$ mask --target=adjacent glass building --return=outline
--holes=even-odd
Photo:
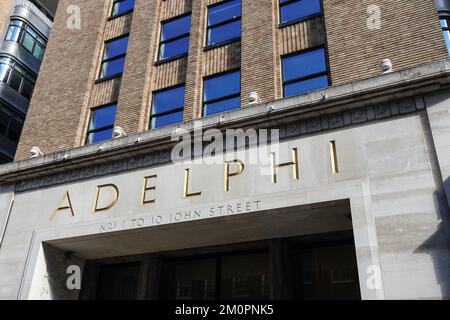
[[[12,3],[12,11],[5,26],[0,26],[0,50],[0,164],[9,162],[13,160],[21,133],[23,125],[42,61],[44,57],[46,46],[52,26],[53,14],[47,7],[45,2],[18,0]]]

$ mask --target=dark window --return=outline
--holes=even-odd
[[[235,71],[211,77],[204,80],[204,100],[203,104],[204,110],[204,116],[207,116],[230,110],[236,109],[240,108],[240,93],[241,89],[240,78],[240,71]]]
[[[323,48],[313,50],[285,57],[282,59],[283,71],[283,77],[284,95],[286,97],[300,94],[327,87],[329,86],[325,49]]]
[[[445,42],[450,56],[450,20],[448,19],[442,18],[444,19],[440,19],[440,25],[442,29],[444,36]]]
[[[189,40],[191,20],[191,15],[187,15],[178,18],[172,19],[169,21],[162,23],[161,38],[159,50],[159,60],[173,59],[179,57],[185,56],[188,52],[189,48]]]
[[[135,0],[114,0],[111,17],[112,16],[113,17],[122,15],[133,11],[135,3]]]
[[[126,53],[128,45],[128,35],[123,37],[114,39],[106,42],[105,45],[105,49],[102,62],[100,74],[100,79],[111,78],[119,76],[123,73],[126,56]]]
[[[105,106],[96,108],[91,111],[91,115],[88,132],[87,133],[87,139],[86,144],[94,144],[103,141],[111,139],[113,131],[115,119],[116,109],[117,105],[115,104]]]
[[[20,20],[11,20],[6,36],[6,41],[12,41],[18,43],[33,55],[37,60],[42,61],[44,54],[46,46],[47,41],[44,37],[40,36],[37,32],[24,22]]]
[[[15,111],[11,108],[0,102],[0,135],[1,135],[14,142],[17,143],[19,140],[23,125],[25,116]]]
[[[222,43],[226,43],[241,38],[241,28],[242,30],[241,21],[242,9],[241,0],[229,0],[210,6],[208,10],[208,19],[207,42],[207,46],[214,46]]]
[[[241,253],[222,255],[218,254],[201,257],[187,257],[176,259],[167,259],[163,261],[162,267],[160,289],[160,299],[165,300],[269,300],[271,295],[272,274],[270,266],[270,257],[268,253],[249,252],[247,253]]]
[[[138,298],[138,294],[140,275],[140,263],[129,263],[125,264],[103,265],[99,268],[98,285],[96,295],[96,300],[104,300],[108,301],[115,300],[135,300]]]
[[[184,107],[185,89],[185,85],[174,88],[172,88],[153,93],[153,100],[151,118],[151,127],[152,129],[161,127],[182,122],[183,121]]]
[[[5,83],[28,99],[31,99],[36,79],[36,76],[30,72],[26,71],[25,68],[18,64],[17,62],[10,58],[4,57],[0,57],[0,81]]]
[[[281,23],[284,24],[307,19],[311,17],[316,16],[321,14],[321,0],[280,0],[280,7]]]

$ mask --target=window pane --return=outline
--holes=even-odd
[[[20,31],[22,30],[20,27],[16,26],[11,26],[10,28],[9,26],[8,32],[6,38],[7,41],[12,41],[17,42],[19,41]]]
[[[177,40],[162,44],[161,43],[160,52],[160,60],[165,59],[166,59],[178,56],[188,53],[189,47],[189,38],[187,35],[187,37]]]
[[[450,32],[448,31],[444,31],[443,35],[444,33],[444,37],[445,41],[448,51],[449,55],[450,55]]]
[[[212,45],[227,41],[233,39],[241,37],[241,20],[239,20],[234,22],[223,25],[222,26],[214,27],[208,30],[208,45]]]
[[[28,26],[26,26],[26,32],[34,39],[36,39],[38,35],[37,34],[35,31]]]
[[[255,254],[251,255],[246,255],[226,257],[222,257],[221,282],[221,298],[225,300],[247,300],[249,299],[262,300],[270,298],[270,291],[272,275],[270,264],[270,259],[268,254]]]
[[[22,42],[23,47],[24,47],[30,52],[32,52],[35,40],[28,32],[25,32]]]
[[[44,55],[45,49],[41,44],[37,43],[36,44],[33,54],[38,60],[42,61]]]
[[[26,79],[24,79],[23,82],[21,94],[30,100],[31,99],[34,88],[34,84],[28,80]]]
[[[113,12],[112,14],[113,16],[118,15],[133,9],[134,8],[135,0],[124,0],[115,3],[113,8]]]
[[[157,128],[182,122],[183,120],[184,113],[183,111],[179,111],[179,112],[169,114],[161,116],[157,116],[152,118],[151,125],[152,128]]]
[[[440,21],[440,25],[443,31],[444,39],[448,50],[449,56],[450,54],[450,37],[449,24],[447,20],[445,19],[441,19]]]
[[[23,125],[20,123],[14,120],[12,120],[9,127],[7,134],[7,139],[8,137],[11,141],[18,142],[21,134],[22,128]]]
[[[152,114],[156,114],[166,112],[184,107],[185,87],[180,87],[160,92],[154,94],[153,103]]]
[[[190,32],[191,16],[189,15],[163,24],[162,31],[161,39],[162,41],[171,39],[176,37]]]
[[[0,134],[5,135],[7,130],[10,118],[9,116],[0,110]]]
[[[104,60],[107,59],[115,57],[126,53],[128,44],[128,36],[106,43],[104,56]]]
[[[327,69],[325,55],[325,51],[322,47],[321,49],[316,50],[288,57],[283,59],[283,63],[284,81],[287,81],[326,71]]]
[[[221,22],[231,19],[235,17],[241,17],[242,11],[241,0],[233,0],[220,5],[214,6],[209,9],[208,14],[208,26],[214,25]]]
[[[207,116],[223,112],[240,108],[240,97],[236,97],[238,98],[233,98],[214,103],[208,104],[205,105],[204,114],[204,116]]]
[[[113,137],[112,136],[113,129],[111,128],[112,129],[107,129],[102,131],[94,132],[88,135],[88,144],[94,144],[102,141],[109,140]]]
[[[123,57],[117,59],[106,62],[103,63],[100,78],[103,78],[121,74],[123,72],[125,61],[125,57]]]
[[[10,86],[11,87],[17,91],[21,90],[20,89],[20,86],[23,78],[17,71],[13,70],[11,75],[9,84]]]
[[[114,125],[116,110],[116,105],[110,105],[110,106],[94,109],[93,110],[91,114],[91,118],[89,128],[89,130],[94,130],[96,129]]]
[[[240,72],[239,71],[235,72],[226,74],[216,77],[205,80],[204,85],[204,101],[207,102],[219,98],[229,96],[235,94],[240,93]]]
[[[285,97],[287,97],[301,94],[313,91],[319,89],[327,88],[329,84],[328,83],[328,77],[326,76],[322,76],[315,78],[301,81],[285,85]]]
[[[4,64],[0,64],[0,81],[7,83],[8,81],[9,75],[11,71],[11,67],[8,65]]]
[[[286,5],[281,7],[281,22],[284,23],[295,20],[301,19],[321,12],[320,0],[301,0]],[[281,1],[282,4],[287,1]]]
[[[23,27],[25,23],[23,21],[17,20],[12,20],[10,24],[12,26],[16,26]]]

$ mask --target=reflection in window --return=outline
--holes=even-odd
[[[100,75],[100,79],[118,77],[123,73],[126,55],[128,44],[128,35],[105,42],[105,48],[102,62],[101,67]]]
[[[450,20],[446,19],[440,19],[440,25],[442,29],[445,41],[449,55],[450,55]]]
[[[34,88],[36,80],[36,76],[32,73],[28,71],[22,66],[17,62],[10,58],[4,57],[0,57],[0,81],[6,83],[13,89],[18,92],[26,98],[31,99]]]
[[[184,107],[185,89],[185,85],[178,87],[167,89],[154,93],[153,97],[153,101],[151,117],[151,129],[157,128],[182,122],[183,121]]]
[[[221,277],[222,281],[221,286],[221,298],[225,300],[233,299],[234,300],[245,300],[252,299],[261,300],[270,298],[271,276],[269,258],[267,254],[252,254],[248,255],[232,256],[222,258],[221,272]]]
[[[105,106],[96,108],[91,111],[91,116],[88,130],[87,135],[87,139],[86,144],[94,144],[103,141],[112,139],[112,135],[114,126],[116,110],[117,105],[115,104]]]
[[[330,274],[330,283],[333,284],[345,284],[354,283],[357,276],[355,273],[355,269],[350,267],[343,267],[339,268],[332,268],[329,270]]]
[[[233,277],[232,280],[232,297],[235,298],[246,298],[250,297],[250,281],[248,277],[247,276],[245,277]]]
[[[21,133],[24,121],[25,116],[15,111],[8,106],[0,102],[0,135],[15,143],[18,143]]]
[[[321,14],[321,0],[280,0],[280,6],[281,24],[297,22],[316,16]]]
[[[165,261],[162,267],[162,279],[160,287],[161,298],[164,300],[211,300],[215,299],[228,300],[232,299],[239,300],[246,300],[253,299],[258,300],[265,299],[269,299],[271,295],[272,279],[269,255],[266,253],[251,253],[233,256],[228,255],[211,257],[186,258]]]
[[[241,23],[242,9],[241,0],[230,0],[213,5],[208,8],[208,17],[207,40],[207,46],[211,46],[239,39],[241,37],[242,21]]]
[[[175,300],[211,300],[215,298],[215,289],[216,285],[215,280],[216,279],[215,268],[216,264],[214,260],[202,260],[198,261],[195,261],[177,264],[175,266],[175,280],[177,286]]]
[[[287,97],[301,94],[323,88],[327,88],[329,86],[327,66],[326,57],[324,48],[321,48],[284,57],[282,60],[283,72],[283,78],[284,96]]]
[[[204,116],[213,115],[222,112],[240,108],[240,102],[241,104],[240,95],[241,88],[240,77],[240,71],[236,71],[210,77],[204,80],[204,103],[203,109]]]
[[[44,54],[46,46],[47,40],[43,37],[39,35],[36,31],[27,24],[21,20],[13,19],[10,23],[6,36],[5,41],[12,41],[18,43],[33,55],[37,60],[42,61]]]
[[[185,56],[188,52],[189,48],[189,42],[191,19],[191,15],[186,15],[181,17],[173,19],[162,24],[161,38],[159,50],[159,60],[172,59]]]
[[[114,0],[111,17],[112,16],[113,17],[122,15],[130,12],[133,11],[135,3],[135,0]]]

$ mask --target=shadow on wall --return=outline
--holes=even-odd
[[[416,254],[429,254],[432,259],[434,267],[436,280],[437,284],[440,285],[443,299],[450,299],[450,215],[449,204],[447,194],[450,194],[450,177],[444,181],[442,186],[437,188],[433,196],[436,208],[436,212],[440,215],[437,218],[441,220],[441,221],[436,232],[432,235],[413,252]]]
[[[84,261],[75,257],[66,254],[62,251],[47,244],[43,243],[43,248],[46,266],[46,273],[44,276],[48,282],[48,286],[43,286],[40,292],[41,298],[55,300],[78,300],[80,292],[80,290],[70,290],[67,286],[67,280],[69,276],[67,273],[68,267],[72,265],[78,265],[83,271],[84,265]]]

